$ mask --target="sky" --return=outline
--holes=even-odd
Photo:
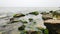
[[[60,7],[60,0],[0,0],[0,7]]]

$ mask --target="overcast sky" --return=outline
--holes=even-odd
[[[0,0],[0,7],[60,7],[60,0]]]

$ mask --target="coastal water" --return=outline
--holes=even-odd
[[[49,12],[51,10],[55,11],[55,10],[60,10],[60,8],[57,8],[57,7],[0,7],[0,31],[6,31],[5,33],[8,32],[7,34],[11,31],[12,31],[12,30],[15,31],[15,30],[17,31],[16,28],[17,26],[21,26],[22,24],[21,23],[18,23],[18,24],[16,23],[16,24],[9,24],[8,26],[6,22],[9,22],[9,20],[7,20],[13,16],[13,14],[16,14],[16,13],[24,13],[25,14],[33,11],[39,11],[40,14],[41,12],[46,11],[46,12]],[[2,27],[3,25],[7,25],[7,27]],[[7,17],[4,17],[4,16],[7,16]],[[2,18],[3,16],[4,18]],[[8,16],[7,15],[8,15]]]

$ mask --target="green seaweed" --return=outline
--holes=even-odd
[[[20,22],[24,23],[28,23],[28,22],[24,20],[20,20]]]
[[[25,29],[25,25],[23,25],[17,29],[20,31],[23,31]]]
[[[32,21],[34,20],[31,18],[28,19],[30,23]]]
[[[16,18],[26,16],[23,14],[16,14],[12,17]]]
[[[29,14],[38,15],[39,13],[40,12],[37,11],[33,12],[29,13]]]

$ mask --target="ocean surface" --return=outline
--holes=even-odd
[[[0,14],[3,13],[10,13],[8,12],[13,13],[11,12],[16,13],[17,13],[21,12],[26,13],[33,11],[37,11],[42,12],[44,11],[49,12],[51,10],[55,11],[53,10],[59,10],[60,8],[58,7],[0,7]]]

